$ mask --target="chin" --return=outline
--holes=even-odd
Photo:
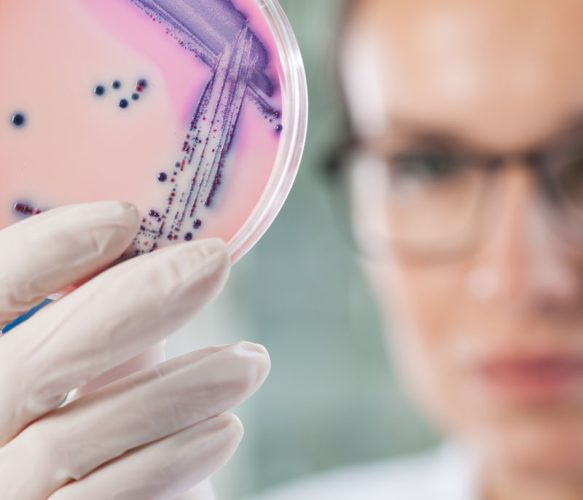
[[[583,479],[583,411],[554,411],[550,410],[526,415],[515,415],[510,418],[506,417],[495,422],[482,422],[483,430],[476,429],[468,438],[473,447],[477,447],[484,460],[496,467],[501,467],[507,472],[535,477],[541,480],[575,480],[579,482]]]

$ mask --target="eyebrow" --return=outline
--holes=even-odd
[[[408,141],[439,147],[448,148],[473,150],[488,149],[468,137],[463,135],[463,131],[459,132],[453,129],[441,128],[437,125],[429,124],[403,117],[398,116],[390,118],[390,131],[388,135],[401,135]],[[571,139],[583,138],[583,113],[576,113],[568,118],[552,132],[534,143],[535,146],[542,143],[553,145]]]
[[[476,144],[462,134],[450,129],[433,124],[426,123],[399,116],[390,118],[388,130],[380,137],[396,137],[403,138],[406,142],[410,142],[445,148],[468,149],[476,149]]]

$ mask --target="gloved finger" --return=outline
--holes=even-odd
[[[118,459],[105,465],[86,477],[63,487],[50,496],[48,500],[94,500],[113,499],[136,500],[171,500],[220,469],[232,456],[240,442],[244,431],[241,424],[235,415],[225,414],[202,422],[156,442],[129,452]]]
[[[198,484],[193,488],[177,497],[173,500],[215,500],[214,488],[213,487],[210,479],[208,479]]]
[[[166,340],[163,341],[147,349],[146,351],[131,359],[119,366],[107,371],[77,390],[75,399],[95,391],[101,387],[115,381],[146,368],[152,367],[158,365],[166,360],[165,353],[165,348]]]
[[[99,271],[114,261],[127,249],[136,233],[139,225],[139,214],[135,207],[126,203],[112,201],[62,207],[29,218],[0,231],[0,328],[31,308],[47,296]]]
[[[135,373],[155,366],[165,362],[165,358],[161,358],[162,354],[160,351],[163,347],[164,342],[130,360],[126,363],[105,373],[78,390],[75,399],[78,399],[87,395],[106,385]],[[218,345],[200,349],[187,354],[189,362],[192,363],[214,353],[221,351],[230,345]],[[179,362],[183,357],[179,357],[166,362],[170,365],[175,362]]]
[[[224,242],[220,240],[206,240],[193,243],[178,245],[133,259],[106,271],[19,326],[15,332],[2,338],[0,350],[0,367],[11,376],[0,378],[0,445],[6,442],[29,423],[57,406],[68,391],[84,385],[107,371],[129,360],[161,340],[184,323],[217,294],[227,280],[230,261]]]
[[[0,492],[2,484],[10,484],[19,491],[22,498],[44,498],[71,480],[79,480],[102,465],[134,449],[155,441],[229,410],[251,396],[263,382],[269,369],[269,357],[263,347],[247,343],[239,343],[214,352],[192,353],[169,361],[154,368],[137,373],[103,388],[54,412],[31,425],[12,441],[2,455],[3,463],[0,473]],[[34,484],[26,481],[19,485],[7,480],[26,468],[36,471]]]

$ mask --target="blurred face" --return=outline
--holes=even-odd
[[[487,188],[486,207],[471,229],[479,233],[473,244],[449,259],[414,259],[389,237],[386,251],[364,265],[387,319],[396,327],[389,336],[399,365],[420,401],[442,427],[478,450],[490,467],[550,478],[583,481],[583,245],[563,237],[562,225],[572,224],[551,213],[553,201],[544,201],[538,172],[521,153],[555,148],[557,144],[581,145],[583,108],[583,3],[576,1],[487,0],[430,2],[391,0],[368,0],[358,3],[350,21],[343,52],[343,77],[358,138],[379,157],[421,158],[438,153],[429,176],[415,161],[399,194],[403,199],[389,217],[377,201],[385,179],[374,175],[355,177],[355,219],[360,227],[386,223],[400,234],[425,226],[425,232],[406,235],[418,243],[446,247],[451,240],[438,242],[440,232],[461,212],[475,206],[465,198]],[[443,168],[439,155],[464,157],[476,153],[504,158],[503,166],[476,181],[462,176],[449,183],[449,165]],[[431,203],[422,216],[411,216],[407,201]],[[361,244],[371,246],[364,231]],[[402,173],[392,172],[393,179],[402,180]],[[569,190],[577,179],[564,181]],[[384,165],[396,170],[398,161]]]

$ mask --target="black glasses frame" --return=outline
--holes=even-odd
[[[463,153],[458,154],[456,159],[462,162],[469,163],[484,169],[490,174],[494,174],[510,164],[519,164],[527,168],[534,174],[541,193],[553,209],[553,213],[557,214],[560,208],[571,204],[568,198],[553,172],[555,166],[561,163],[561,158],[566,158],[570,154],[583,162],[583,143],[574,152],[572,147],[558,147],[554,145],[501,154]],[[342,172],[346,169],[356,152],[372,150],[362,140],[355,135],[349,133],[329,152],[322,163],[322,175],[326,183],[334,185],[341,181]],[[401,253],[409,260],[420,262],[448,262],[465,254],[472,249],[472,244],[455,251],[442,252],[420,251],[409,249]],[[351,246],[357,248],[359,253],[363,253],[355,240],[351,225],[344,223],[344,234],[349,226]],[[581,226],[583,232],[583,214],[581,214]]]

